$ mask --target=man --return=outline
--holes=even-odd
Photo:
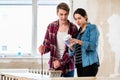
[[[60,70],[62,71],[62,75],[60,76],[65,77],[73,77],[74,75],[74,57],[70,57],[68,53],[68,48],[65,44],[64,39],[65,36],[69,34],[73,37],[75,37],[77,32],[78,31],[76,26],[68,20],[69,10],[70,10],[67,4],[62,2],[63,3],[58,4],[57,9],[57,15],[59,19],[49,24],[46,32],[45,37],[43,44],[44,45],[40,45],[39,50],[39,51],[41,54],[42,55],[46,53],[50,52],[50,57],[49,64],[50,70]]]

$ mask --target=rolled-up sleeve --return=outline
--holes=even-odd
[[[75,49],[73,52],[69,47],[68,50],[69,56],[74,56],[75,54]]]

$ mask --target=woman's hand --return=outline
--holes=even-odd
[[[75,43],[81,45],[83,44],[82,40],[78,40],[78,39],[73,38],[69,41],[72,43]]]

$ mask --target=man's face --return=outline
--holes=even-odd
[[[59,18],[60,23],[64,23],[63,24],[67,22],[69,13],[66,11],[62,9],[59,9],[57,13],[57,14]]]

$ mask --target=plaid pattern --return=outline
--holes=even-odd
[[[55,21],[48,25],[48,26],[45,37],[43,44],[45,45],[45,53],[50,52],[50,56],[49,65],[50,69],[54,69],[53,66],[52,61],[57,60],[58,60],[58,59],[57,56],[57,32],[59,28],[59,20]],[[59,69],[63,71],[63,73],[68,73],[66,72],[70,71],[74,69],[74,57],[73,56],[71,57],[69,56],[68,51],[68,47],[66,46],[63,57],[61,58],[63,59],[59,59],[60,63],[61,61],[61,67]],[[74,36],[74,39],[78,31],[77,27],[72,23],[69,21],[68,20],[69,24],[69,27],[68,34],[72,35],[73,38]]]

